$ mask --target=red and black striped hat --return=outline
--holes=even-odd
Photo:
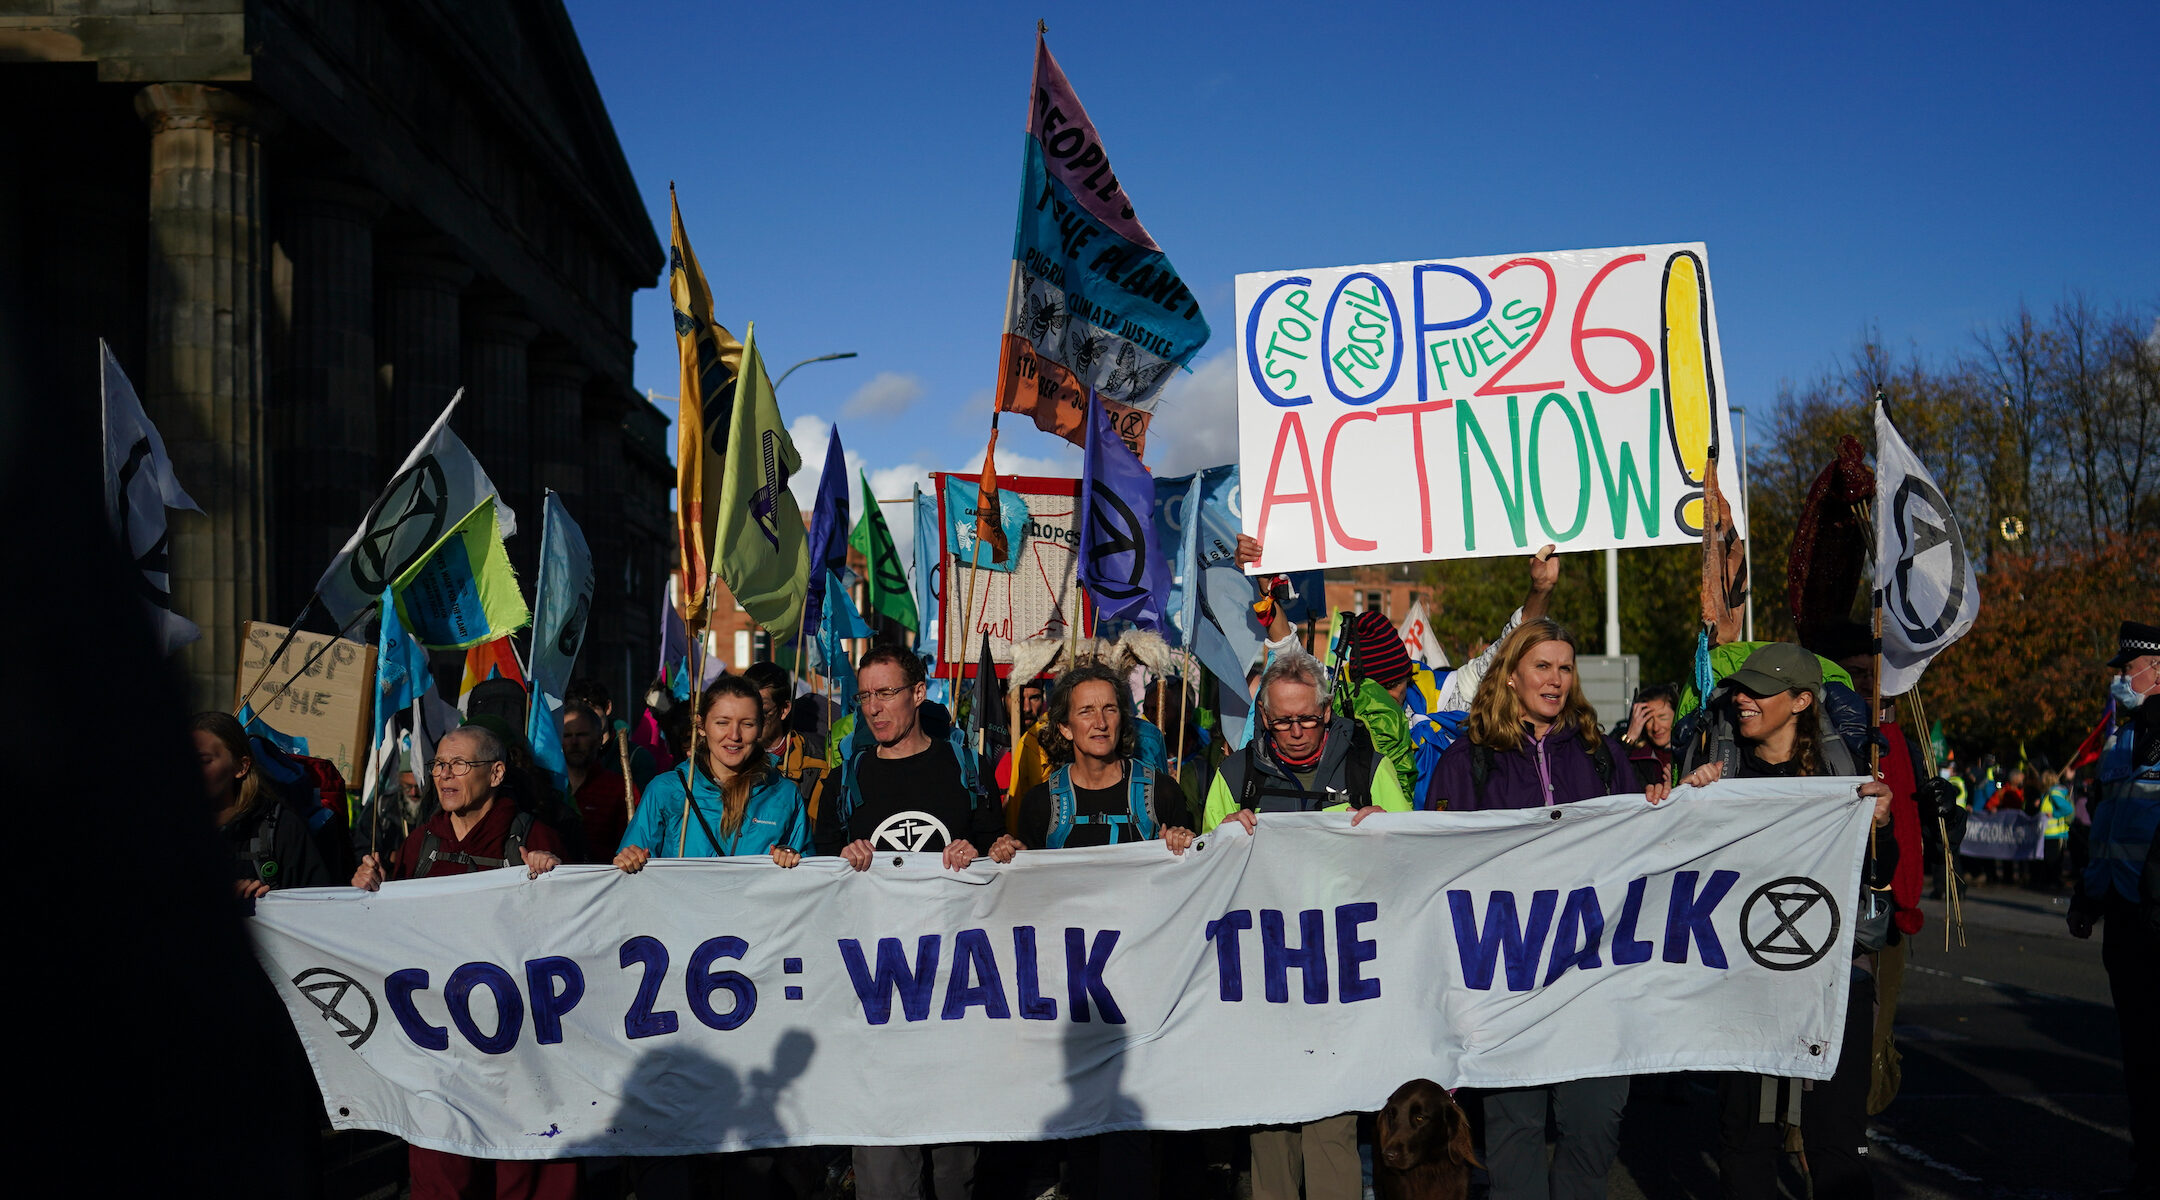
[[[1412,672],[1412,662],[1405,645],[1393,624],[1381,613],[1374,611],[1359,612],[1353,619],[1351,633],[1355,651],[1355,664],[1358,673],[1386,687],[1391,687],[1408,679]]]

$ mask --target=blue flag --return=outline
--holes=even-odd
[[[537,765],[567,797],[569,790],[560,726],[563,697],[585,635],[595,583],[588,545],[557,494],[550,490],[545,497],[544,525],[536,595],[536,610],[529,661],[532,696],[528,711],[528,736]]]
[[[843,642],[847,639],[872,637],[872,630],[850,600],[846,586],[837,574],[828,573],[825,583],[823,619],[817,642],[821,664],[821,672],[831,683],[841,698],[843,708],[850,707],[855,689],[855,676]]]
[[[658,673],[674,700],[687,701],[691,694],[689,655],[690,641],[686,625],[668,595],[663,589],[660,658]]]
[[[374,756],[381,767],[364,782],[364,802],[370,806],[370,820],[379,819],[380,806],[396,787],[397,756],[393,749],[398,741],[395,723],[399,711],[412,709],[415,734],[412,761],[405,765],[418,776],[425,768],[422,759],[432,739],[423,739],[419,699],[435,687],[426,650],[404,626],[390,589],[381,596],[376,685],[374,699],[374,729],[379,743]]]
[[[815,513],[808,543],[808,574],[803,634],[815,637],[823,619],[825,590],[828,572],[845,568],[851,522],[849,504],[849,482],[845,476],[844,452],[838,428],[834,426],[830,433],[826,457],[815,501]]]
[[[1007,544],[1006,555],[996,556],[988,542],[982,546],[978,560],[977,538],[979,483],[958,475],[948,475],[945,482],[946,544],[950,547],[957,565],[1009,573],[1017,568],[1026,544],[1026,530],[1030,517],[1022,495],[1000,489],[998,513]]]
[[[914,491],[913,581],[918,617],[914,650],[936,662],[937,636],[935,630],[939,613],[938,600],[941,589],[941,563],[936,496],[924,496],[918,484]]]
[[[1206,568],[1233,562],[1239,521],[1236,505],[1239,483],[1238,466],[1229,464],[1155,482],[1155,521],[1159,545],[1174,552],[1167,610],[1179,636],[1178,644],[1192,648],[1200,615],[1199,582]]]
[[[1160,631],[1165,627],[1170,574],[1157,538],[1153,514],[1155,488],[1151,475],[1112,427],[1107,411],[1091,394],[1088,436],[1083,457],[1079,575],[1096,607],[1098,619],[1130,621],[1143,628]]]

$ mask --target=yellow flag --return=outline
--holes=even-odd
[[[720,492],[743,345],[713,319],[711,293],[688,239],[671,182],[671,235],[669,281],[680,362],[679,380],[677,525],[683,575],[683,619],[692,630],[702,627],[711,600],[706,591],[712,568]]]

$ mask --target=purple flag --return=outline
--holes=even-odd
[[[1106,410],[1091,391],[1083,467],[1079,577],[1096,606],[1098,618],[1129,620],[1142,628],[1164,630],[1170,574],[1153,520],[1154,482],[1149,472],[1113,428]]]
[[[835,424],[830,432],[826,457],[815,502],[815,513],[809,539],[807,589],[801,636],[810,637],[818,633],[824,613],[823,601],[827,572],[845,569],[851,523],[849,517],[849,490],[839,430]]]

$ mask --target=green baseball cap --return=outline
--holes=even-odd
[[[1728,683],[1753,695],[1764,696],[1800,689],[1819,692],[1824,682],[1820,662],[1813,653],[1791,643],[1769,643],[1755,650],[1738,670],[1727,678]]]

